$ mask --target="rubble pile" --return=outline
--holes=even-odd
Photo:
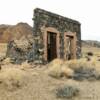
[[[26,60],[30,61],[33,60],[33,48],[32,50],[33,46],[33,37],[30,35],[29,35],[26,37],[24,36],[19,39],[20,40],[15,39],[11,41],[8,43],[7,52],[6,56],[11,58],[13,61],[13,63],[20,64],[24,61]]]

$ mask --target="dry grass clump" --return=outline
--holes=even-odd
[[[59,58],[55,59],[47,65],[49,67],[59,65],[61,65],[65,62],[61,59],[57,59]]]
[[[84,58],[77,60],[63,61],[59,59],[56,59],[49,64],[48,65],[49,67],[47,71],[49,75],[56,78],[60,78],[64,76],[68,78],[73,78],[79,80],[87,79],[89,80],[93,79],[93,80],[95,79],[96,80],[100,79],[100,65],[99,61],[95,60],[97,59],[93,59],[90,61],[88,61]]]
[[[98,65],[98,61],[94,58],[94,60],[92,57],[91,61],[86,61],[85,59],[73,60],[66,62],[65,64],[74,71],[73,78],[73,79],[78,80],[86,80],[84,79],[89,80],[94,80],[92,81],[96,80],[100,80],[100,62]],[[98,66],[99,64],[99,68]]]
[[[17,68],[16,68],[10,67],[12,68],[3,68],[0,72],[0,85],[5,89],[11,90],[12,91],[25,85],[26,83],[25,84],[26,73],[23,71]]]
[[[76,60],[65,61],[65,63],[64,64],[70,68],[74,70],[75,69],[80,67],[81,66],[86,66],[86,61],[87,63],[86,59],[80,59],[78,60],[74,59]]]
[[[64,76],[68,77],[72,76],[73,72],[73,70],[72,70],[65,65],[63,60],[59,59],[57,59],[53,60],[50,64],[49,62],[48,67],[47,73],[48,72],[50,76],[57,78],[63,77]]]
[[[61,69],[62,63],[63,65],[63,60],[59,59],[56,59],[54,60],[47,65],[48,68],[47,73],[49,73],[50,76],[58,78],[62,76]]]
[[[66,61],[65,64],[67,66],[73,70],[74,70],[81,67],[90,68],[95,68],[93,69],[97,70],[97,67],[96,67],[99,63],[100,62],[96,60],[98,59],[94,57],[94,58],[91,59],[91,61],[87,61],[85,58],[77,59],[79,60],[74,60]]]
[[[63,76],[64,76],[68,78],[71,78],[73,76],[74,72],[73,70],[64,64],[63,64],[61,68],[62,77]]]

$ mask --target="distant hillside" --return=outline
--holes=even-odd
[[[5,40],[3,37],[4,31],[10,27],[10,25],[6,25],[2,24],[1,26],[0,24],[0,42],[6,41]]]
[[[10,40],[15,39],[13,38],[20,39],[24,34],[24,36],[31,35],[32,35],[33,31],[32,27],[26,23],[19,23],[16,25],[3,25],[5,24],[0,25],[0,43],[5,43],[9,41]]]
[[[92,47],[96,47],[100,48],[100,42],[99,41],[87,40],[82,40],[82,44],[83,48],[85,46],[86,47],[87,45],[87,47],[91,46]]]

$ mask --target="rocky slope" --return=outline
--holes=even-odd
[[[92,47],[96,47],[100,48],[100,42],[99,41],[87,40],[82,40],[82,46],[87,46],[87,47],[91,46]]]
[[[33,31],[32,27],[26,23],[21,23],[23,22],[19,23],[15,25],[3,25],[5,24],[0,25],[0,43],[5,43],[16,38],[16,39],[20,39],[20,36],[21,38],[24,34],[24,36],[31,35],[32,35]]]

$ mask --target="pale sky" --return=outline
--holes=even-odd
[[[33,20],[32,22],[33,14],[33,10],[38,7],[39,8],[41,8],[60,15],[77,20],[78,21],[81,23],[81,27],[82,39],[89,40],[99,40],[100,42],[100,29],[99,31],[100,23],[100,11],[99,13],[100,7],[100,0],[0,0],[0,24],[17,24],[19,22],[25,22],[33,26]]]

